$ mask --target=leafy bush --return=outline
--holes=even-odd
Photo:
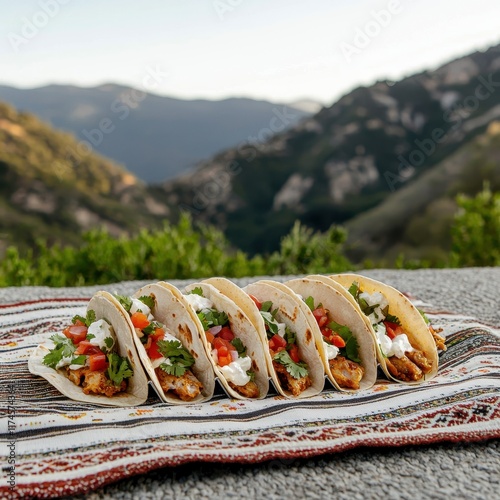
[[[457,200],[460,210],[455,217],[452,227],[452,251],[451,256],[452,264],[460,267],[473,266],[500,266],[500,192],[491,192],[489,184],[485,184],[482,191],[472,198],[464,195],[458,195]]]
[[[313,231],[297,222],[290,233],[282,240],[280,251],[268,256],[258,255],[250,258],[243,252],[233,250],[222,232],[212,227],[202,226],[194,228],[191,218],[185,213],[176,225],[165,223],[160,231],[143,230],[134,237],[112,238],[104,229],[96,229],[84,234],[84,243],[81,248],[63,247],[57,244],[49,247],[41,240],[37,240],[36,246],[23,255],[14,247],[9,248],[4,259],[0,264],[0,286],[46,285],[51,286],[76,286],[108,283],[129,280],[183,279],[222,275],[230,277],[237,277],[270,274],[287,274],[343,271],[351,267],[347,259],[341,255],[342,245],[346,237],[345,230],[333,227],[324,234]]]

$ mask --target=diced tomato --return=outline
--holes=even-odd
[[[158,345],[158,341],[163,339],[164,337],[164,333],[163,336],[160,336],[153,339],[149,348],[147,351],[148,355],[151,360],[159,359],[163,357],[163,355],[159,350]]]
[[[224,339],[230,342],[231,341],[235,338],[235,336],[230,327],[226,326],[224,326],[217,335],[217,337]]]
[[[215,337],[211,332],[207,330],[205,333],[207,340],[210,344],[212,344],[215,338]]]
[[[298,347],[295,343],[294,345],[292,345],[289,351],[290,358],[296,363],[298,363],[300,360]]]
[[[250,294],[249,295],[249,296],[253,301],[259,310],[260,311],[262,307],[262,302],[261,302],[254,296]]]
[[[322,316],[327,316],[327,311],[323,307],[319,307],[313,310],[313,314],[318,321]]]
[[[86,339],[88,328],[83,324],[81,325],[72,325],[66,328],[63,332],[66,337],[71,339],[75,345],[82,341]]]
[[[321,328],[328,324],[329,320],[328,316],[326,315],[318,319],[317,320],[318,326]]]
[[[230,354],[225,355],[221,355],[219,350],[218,359],[218,365],[222,367],[225,366],[229,365],[232,361],[232,358]]]
[[[135,312],[130,316],[131,321],[135,328],[143,329],[147,327],[150,323],[146,315],[141,312]]]
[[[384,324],[386,328],[386,332],[387,336],[391,339],[393,339],[398,335],[402,334],[404,332],[403,328],[399,325],[395,323],[384,321]]]
[[[220,360],[220,357],[224,357],[228,356],[230,351],[229,350],[226,346],[222,345],[217,349],[218,356]]]
[[[104,353],[95,353],[97,354],[92,354],[88,356],[89,365],[89,369],[92,371],[103,371],[108,368],[108,364],[106,356]]]
[[[321,331],[322,335],[328,338],[331,336],[332,336],[333,332],[330,328],[324,327],[326,328],[322,328]]]
[[[345,347],[346,344],[343,338],[337,334],[334,334],[334,335],[330,337],[330,339],[333,345],[339,348],[341,348]]]
[[[86,326],[85,323],[78,319],[73,323],[76,326]]]
[[[76,350],[75,349],[75,354],[78,355],[84,354],[87,355],[98,354],[102,354],[101,350],[98,346],[92,345],[89,341],[85,340],[81,340],[83,341],[80,341]]]
[[[269,348],[274,352],[278,352],[284,349],[285,349],[287,344],[285,339],[276,333],[269,341]]]
[[[228,351],[233,351],[237,349],[228,341],[224,339],[217,336],[212,344],[214,348],[218,350],[218,352],[221,347],[225,347]]]
[[[159,339],[159,338],[163,339],[165,335],[165,330],[164,332],[163,328],[156,328],[153,334],[150,335],[154,338],[152,339]]]

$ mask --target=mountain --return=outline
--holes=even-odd
[[[272,131],[280,131],[297,123],[303,118],[311,115],[315,104],[310,101],[299,101],[296,107],[269,102],[244,98],[232,98],[219,101],[174,99],[115,84],[107,84],[92,88],[83,88],[66,85],[52,85],[31,89],[21,89],[0,85],[0,99],[11,104],[19,110],[32,113],[56,127],[71,132],[94,150],[124,165],[138,177],[147,182],[159,182],[173,177],[190,169],[198,162],[213,155],[222,150],[248,140],[264,141]],[[281,122],[275,117],[285,112],[287,116],[287,123]]]
[[[334,223],[347,225],[351,232],[348,242],[356,259],[394,257],[401,234],[408,230],[409,220],[427,212],[427,220],[432,223],[434,210],[450,210],[450,206],[433,205],[433,200],[426,196],[410,207],[402,189],[415,183],[425,193],[434,190],[435,179],[425,176],[433,170],[446,172],[447,159],[457,165],[456,181],[444,179],[441,191],[454,192],[453,182],[461,182],[464,188],[474,185],[480,189],[483,177],[495,178],[491,163],[480,164],[466,151],[473,151],[481,134],[500,117],[500,46],[460,58],[431,71],[425,71],[396,82],[380,81],[368,87],[356,88],[338,101],[288,130],[274,136],[263,144],[248,142],[224,151],[201,164],[196,171],[163,184],[167,204],[178,209],[190,211],[194,216],[222,227],[235,245],[251,252],[262,252],[276,248],[281,237],[289,231],[295,218],[322,231]],[[497,151],[492,143],[491,155],[484,151],[484,162],[493,161]],[[471,171],[479,176],[470,184],[462,180],[471,176]],[[396,217],[405,209],[405,219]],[[394,217],[386,217],[389,207]],[[400,200],[398,206],[388,200]],[[470,149],[460,150],[469,143]]]
[[[57,241],[72,244],[80,244],[82,231],[98,226],[103,226],[112,234],[117,236],[135,232],[140,228],[159,226],[162,220],[170,215],[170,210],[155,194],[153,190],[122,167],[93,153],[87,153],[71,135],[56,131],[32,115],[18,112],[8,105],[0,103],[0,256],[8,245],[32,246],[38,238],[46,239],[49,243]]]

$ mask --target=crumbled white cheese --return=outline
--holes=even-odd
[[[89,340],[90,344],[97,346],[104,352],[106,352],[112,349],[116,342],[116,337],[113,329],[110,324],[105,321],[103,318],[94,322],[88,327],[87,337],[94,335]],[[112,339],[107,341],[109,345],[106,344],[106,339]]]
[[[375,292],[371,294],[366,292],[362,292],[358,295],[360,299],[364,299],[369,306],[377,306],[373,311],[368,317],[372,325],[375,325],[381,321],[385,319],[385,314],[381,311],[389,305],[387,300],[383,294],[379,292]]]
[[[190,294],[186,294],[185,297],[190,304],[197,312],[212,309],[214,306],[213,302],[209,299],[204,297],[197,294],[192,293]]]
[[[414,350],[410,343],[406,334],[400,334],[391,340],[387,335],[385,325],[382,323],[375,325],[375,330],[380,348],[384,356],[388,357],[395,356],[399,358],[402,358],[406,352],[410,352]]]
[[[151,315],[151,309],[139,299],[131,297],[132,303],[130,310],[130,315],[131,315],[137,312],[141,312],[147,316]]]
[[[236,360],[225,366],[220,368],[226,379],[234,384],[238,386],[243,386],[250,381],[250,376],[246,373],[251,367],[252,362],[249,356],[240,357]]]
[[[339,352],[339,348],[324,341],[323,342],[323,343],[327,357],[328,360],[335,359],[337,356]]]

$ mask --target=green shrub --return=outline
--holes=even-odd
[[[461,267],[471,266],[500,266],[500,192],[491,192],[489,184],[485,184],[482,191],[472,198],[464,195],[458,195],[457,200],[460,210],[455,217],[452,227],[452,245],[451,260],[453,265]]]
[[[269,274],[294,274],[343,271],[350,268],[350,262],[340,253],[347,234],[343,229],[332,227],[325,233],[315,232],[297,222],[289,235],[282,239],[280,251],[268,256],[258,255],[251,258],[241,251],[232,249],[223,232],[209,226],[194,227],[190,215],[184,214],[176,225],[165,223],[160,231],[143,230],[133,237],[112,238],[104,229],[95,229],[84,234],[84,244],[79,248],[56,245],[48,246],[41,240],[37,240],[36,245],[22,256],[16,248],[9,248],[4,259],[0,264],[0,286],[46,285],[51,286],[76,286],[109,283],[128,280],[182,279],[215,276],[239,277]]]

